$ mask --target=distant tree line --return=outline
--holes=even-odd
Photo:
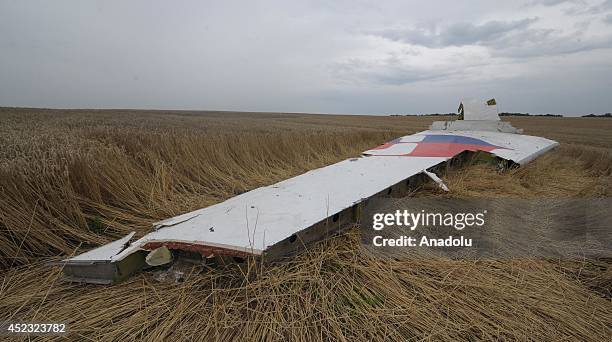
[[[560,114],[532,114],[528,113],[508,112],[503,112],[498,114],[501,116],[519,116],[524,117],[528,116],[537,117],[564,117]],[[389,116],[457,116],[457,113],[431,113],[429,114],[392,114]],[[584,115],[581,117],[597,117],[612,118],[612,113],[606,113],[604,114],[592,114]]]
[[[592,114],[584,115],[581,117],[599,117],[612,118],[612,114],[610,113],[604,113],[606,114],[602,114],[596,115],[598,114]]]
[[[528,116],[547,117],[563,117],[563,115],[559,114],[537,114],[523,113],[503,112],[498,114],[500,115],[498,116]]]

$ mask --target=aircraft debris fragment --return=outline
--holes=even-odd
[[[69,280],[94,283],[110,283],[120,281],[133,272],[146,267],[172,263],[175,256],[204,261],[214,256],[242,258],[260,256],[273,260],[295,253],[302,247],[338,232],[348,225],[354,223],[369,198],[380,196],[406,195],[426,181],[425,174],[447,192],[447,187],[434,172],[476,153],[484,153],[501,162],[523,165],[558,145],[555,141],[539,137],[525,135],[508,123],[500,121],[493,108],[497,101],[483,103],[462,100],[463,120],[434,122],[429,130],[401,137],[364,152],[361,157],[349,159],[311,171],[275,184],[258,188],[211,206],[155,223],[153,231],[134,241],[132,233],[121,239],[64,261],[64,270]]]
[[[158,266],[170,263],[173,259],[171,252],[166,246],[162,246],[153,250],[146,255],[145,260],[146,263],[151,266]]]
[[[449,191],[449,189],[445,183],[434,173],[426,170],[423,170],[424,175],[425,174],[431,179],[443,190],[447,192]]]

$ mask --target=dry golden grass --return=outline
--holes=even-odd
[[[609,300],[598,296],[548,262],[529,260],[504,261],[396,260],[370,258],[352,235],[327,242],[292,261],[278,266],[261,269],[197,269],[181,283],[159,283],[149,274],[140,274],[123,283],[107,287],[61,283],[58,270],[49,271],[36,264],[9,272],[2,289],[3,319],[36,319],[68,322],[75,339],[113,340],[138,339],[220,340],[316,340],[320,339],[357,340],[391,340],[424,339],[445,340],[476,339],[607,340],[611,316]]]
[[[168,115],[133,112],[117,113],[43,111],[35,114],[7,111],[3,113],[0,140],[3,147],[0,157],[0,261],[0,267],[26,263],[37,257],[71,253],[79,244],[102,244],[134,230],[142,233],[149,230],[152,222],[209,205],[256,187],[272,183],[357,154],[361,151],[399,134],[400,130],[388,131],[380,128],[338,127],[338,123],[328,125],[316,117],[289,116],[295,123],[271,114],[219,117],[213,115]]]
[[[558,263],[544,260],[462,261],[439,259],[390,260],[373,257],[358,243],[357,230],[323,243],[291,261],[275,266],[264,266],[255,262],[212,269],[194,268],[182,283],[159,282],[151,272],[141,273],[123,283],[111,286],[80,285],[62,282],[59,268],[44,267],[43,262],[74,253],[82,242],[85,246],[103,244],[129,231],[146,232],[153,221],[215,203],[236,194],[341,160],[389,139],[426,128],[433,118],[324,116],[299,114],[106,111],[61,111],[26,109],[0,109],[0,242],[1,249],[0,320],[64,321],[69,323],[72,339],[83,340],[188,340],[235,339],[298,340],[328,339],[343,340],[469,340],[480,339],[607,340],[612,336],[611,270],[609,260]],[[612,120],[599,119],[516,118],[512,123],[530,133],[561,140],[562,147],[525,167],[500,174],[484,165],[474,165],[445,177],[453,195],[476,197],[610,197]],[[432,187],[425,187],[418,196],[442,196]]]

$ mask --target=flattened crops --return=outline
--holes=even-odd
[[[155,272],[144,272],[111,287],[62,282],[61,268],[45,265],[109,242],[134,230],[142,237],[154,222],[219,202],[243,192],[348,158],[385,141],[425,129],[434,117],[386,117],[259,113],[57,110],[0,108],[0,321],[66,321],[72,338],[83,340],[154,339],[202,340],[219,339],[311,340],[500,339],[556,339],[607,340],[612,334],[612,273],[610,260],[458,260],[417,258],[383,259],[370,255],[359,242],[359,226],[340,236],[323,242],[290,261],[270,266],[249,259],[245,264],[221,264],[214,267],[192,266],[185,268],[180,279],[168,281]],[[612,120],[592,118],[512,118],[512,124],[525,129],[525,133],[557,140],[562,146],[526,166],[501,173],[482,163],[448,173],[444,180],[452,192],[444,193],[431,184],[419,189],[415,196],[550,198],[611,196],[612,152]]]

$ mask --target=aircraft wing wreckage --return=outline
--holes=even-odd
[[[241,258],[264,255],[268,261],[293,254],[304,246],[336,233],[355,222],[370,197],[392,195],[406,195],[430,178],[442,187],[447,188],[435,174],[460,164],[464,160],[478,153],[503,166],[524,164],[555,147],[559,143],[544,138],[526,135],[506,122],[500,121],[496,112],[492,114],[490,106],[497,103],[490,100],[484,103],[463,101],[460,107],[460,116],[463,120],[434,122],[429,130],[399,138],[364,152],[361,157],[345,160],[332,165],[317,169],[272,185],[258,188],[214,205],[155,223],[152,232],[134,240],[133,234],[62,262],[67,280],[92,283],[109,284],[124,279],[132,273],[143,268],[168,263],[177,257],[201,260],[215,256]]]

